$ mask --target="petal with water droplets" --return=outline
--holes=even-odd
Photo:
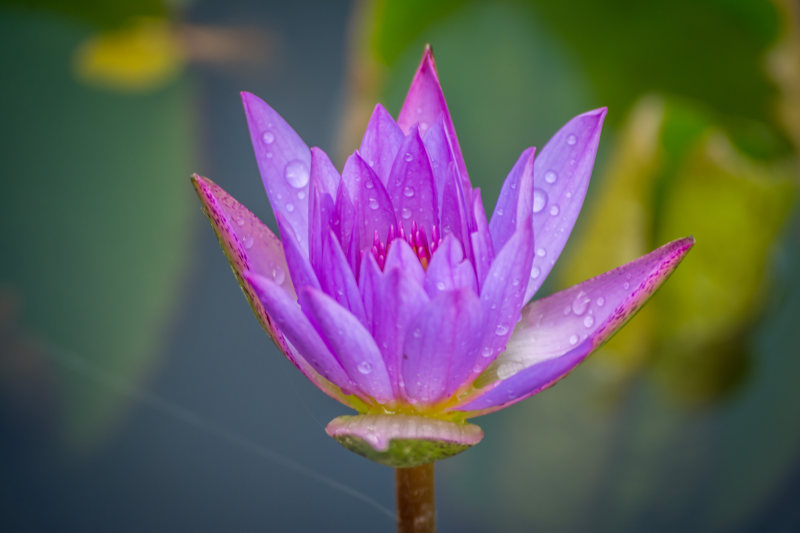
[[[562,378],[619,329],[647,300],[675,269],[695,242],[692,238],[684,238],[667,244],[658,249],[623,266],[525,306],[522,318],[510,339],[507,348],[475,382],[478,392],[452,410],[475,411],[474,416],[494,411],[521,400],[550,386]]]
[[[430,161],[418,131],[414,128],[405,139],[399,151],[392,167],[387,185],[387,192],[393,204],[398,223],[404,227],[406,231],[410,231],[412,222],[416,222],[417,227],[424,230],[427,237],[431,238],[433,226],[438,225],[438,205],[433,173]]]
[[[383,184],[387,183],[390,171],[397,153],[402,145],[404,136],[403,132],[392,117],[381,104],[377,104],[370,119],[362,139],[359,153],[379,177]]]
[[[532,194],[534,175],[534,160],[535,148],[530,147],[524,151],[508,175],[501,189],[493,214],[489,223],[489,230],[491,234],[494,248],[500,249],[511,237],[518,228],[519,224],[530,219],[530,212],[533,199]]]
[[[286,219],[297,237],[301,249],[306,253],[308,249],[308,185],[310,174],[310,152],[308,147],[283,118],[261,99],[250,93],[244,91],[241,95],[251,136],[252,143],[261,175],[274,212],[282,214]]]
[[[526,293],[525,301],[529,300],[539,288],[557,260],[565,245],[580,212],[589,183],[599,142],[603,121],[608,109],[602,108],[579,115],[572,119],[555,134],[535,158],[534,165],[534,186],[532,206],[534,231],[537,248]]]
[[[391,383],[382,356],[371,335],[357,318],[321,291],[307,287],[299,292],[300,300],[303,310],[315,326],[352,381],[365,393],[380,403],[390,403],[394,398]]]

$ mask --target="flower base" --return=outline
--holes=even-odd
[[[477,425],[466,423],[458,423],[412,415],[347,415],[334,418],[326,428],[326,433],[348,449],[371,460],[396,468],[409,468],[429,463],[455,455],[480,442],[483,437],[483,431]]]

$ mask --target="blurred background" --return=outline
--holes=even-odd
[[[393,531],[393,472],[346,451],[323,433],[324,425],[345,410],[313,387],[278,352],[250,312],[188,182],[191,171],[210,176],[274,228],[252,151],[237,91],[252,90],[279,111],[307,142],[331,153],[339,164],[356,145],[376,100],[396,114],[426,43],[431,43],[471,177],[491,206],[506,174],[524,147],[542,145],[569,117],[604,104],[610,109],[585,210],[542,295],[608,270],[675,238],[693,234],[698,244],[668,283],[623,331],[559,386],[506,410],[475,420],[487,433],[482,445],[437,465],[439,521],[441,532],[618,531],[788,532],[800,530],[800,327],[800,218],[797,201],[800,136],[800,10],[793,0],[547,1],[401,0],[292,2],[244,0],[0,0],[0,103],[2,186],[0,197],[0,531]]]

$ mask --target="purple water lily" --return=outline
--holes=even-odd
[[[471,185],[453,125],[439,83],[432,54],[427,49],[396,121],[380,104],[376,106],[358,149],[348,158],[340,175],[323,150],[310,148],[272,108],[251,93],[242,96],[259,169],[280,230],[280,240],[250,212],[210,180],[195,175],[194,184],[223,247],[258,318],[281,350],[318,388],[363,415],[336,419],[327,431],[350,448],[366,455],[387,450],[392,442],[437,441],[465,447],[481,440],[481,431],[463,420],[504,408],[545,389],[561,379],[626,322],[670,274],[694,243],[691,237],[675,241],[621,267],[544,298],[530,301],[559,257],[579,213],[589,183],[606,108],[589,111],[570,120],[537,154],[533,147],[524,151],[506,178],[491,218],[487,220],[479,189]],[[385,463],[402,466],[421,462],[419,457],[406,462],[382,458]],[[424,451],[424,460],[439,458]]]

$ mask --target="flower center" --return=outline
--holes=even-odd
[[[406,232],[401,223],[397,228],[392,224],[389,229],[386,239],[382,241],[377,231],[374,232],[373,246],[371,252],[382,271],[385,265],[387,251],[392,241],[396,239],[402,239],[406,241],[417,256],[424,270],[426,270],[432,255],[441,243],[441,238],[437,225],[432,225],[430,240],[429,240],[424,228],[418,228],[416,222],[412,221],[410,231]]]

